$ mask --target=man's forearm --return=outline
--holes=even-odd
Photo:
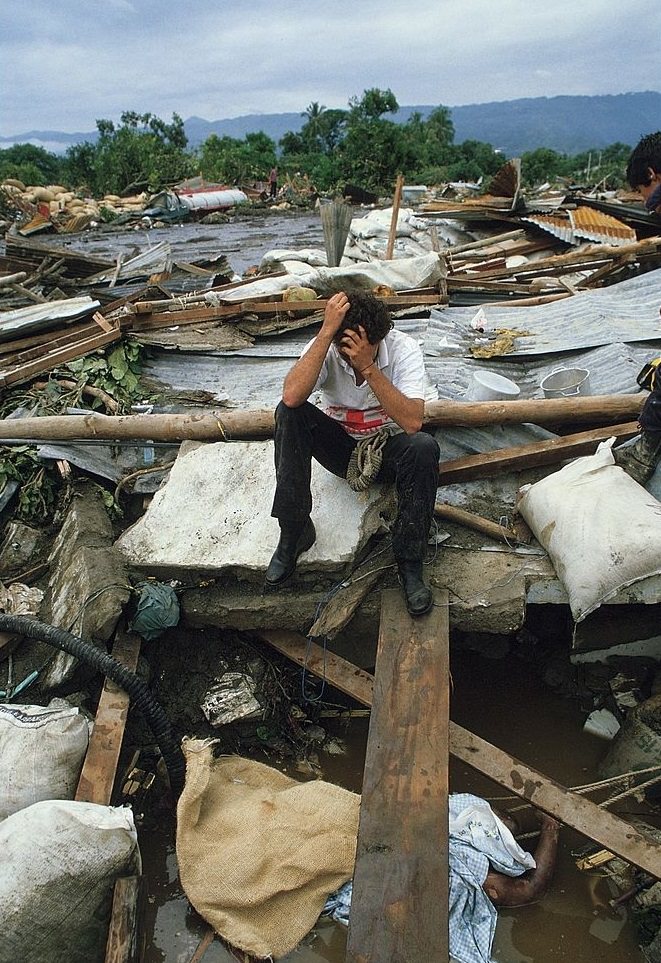
[[[402,394],[380,370],[374,362],[361,372],[388,416],[394,421],[408,434],[412,434],[420,430],[422,426],[424,410],[424,401],[420,399],[412,399]]]
[[[282,399],[285,405],[293,408],[298,407],[307,401],[314,388],[332,341],[332,336],[320,331],[307,352],[299,359],[288,373],[284,380]]]

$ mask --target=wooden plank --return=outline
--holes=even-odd
[[[121,877],[115,883],[110,923],[106,946],[105,963],[140,963],[144,955],[145,937],[142,921],[146,899],[146,881],[143,876]]]
[[[270,629],[268,630],[257,630],[254,634],[282,654],[298,665],[317,676],[328,681],[340,691],[352,697],[366,706],[371,706],[374,686],[374,676],[337,655],[308,640],[304,635],[288,630]]]
[[[68,347],[60,348],[45,355],[40,359],[19,366],[4,373],[0,374],[0,386],[6,386],[20,382],[50,369],[62,363],[82,356],[117,340],[121,337],[121,329],[117,329],[87,338]]]
[[[627,861],[661,879],[661,844],[640,832],[625,821],[570,790],[455,723],[449,722],[449,752],[512,793],[523,798]],[[372,675],[316,645],[297,633],[270,630],[257,633],[265,642],[365,706],[371,706],[374,680]]]
[[[129,706],[129,696],[111,680],[106,678],[97,709],[93,730],[77,788],[76,800],[106,805],[110,804]],[[118,630],[112,652],[113,657],[131,671],[136,670],[140,648],[140,637],[136,634]]]
[[[439,594],[429,615],[413,620],[406,610],[401,590],[391,589],[383,593],[373,700],[362,793],[346,963],[422,963],[448,959],[448,819],[449,616],[447,591]]]
[[[511,447],[439,463],[439,484],[450,484],[507,472],[518,472],[533,467],[554,464],[560,461],[594,453],[599,443],[613,436],[620,442],[639,434],[640,429],[636,421],[620,425],[606,427],[522,446]]]
[[[323,312],[327,302],[324,298],[312,301],[246,301],[219,305],[212,307],[197,307],[172,310],[166,306],[161,310],[153,311],[150,302],[139,302],[135,303],[136,313],[122,318],[123,323],[129,318],[134,329],[139,330],[147,326],[168,326],[188,324],[236,318],[246,314],[265,315],[312,314]],[[380,298],[389,307],[395,309],[439,304],[440,298],[439,294],[409,295],[404,294]]]
[[[97,327],[86,322],[80,322],[64,327],[43,331],[29,337],[13,339],[5,342],[0,342],[0,355],[14,355],[24,350],[37,346],[44,346],[46,350],[88,337],[98,333]],[[6,359],[2,359],[4,364]]]

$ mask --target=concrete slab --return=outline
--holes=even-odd
[[[275,484],[272,441],[199,444],[195,442],[184,443],[166,484],[154,497],[144,516],[117,539],[116,546],[132,566],[152,572],[165,571],[170,575],[177,573],[264,572],[278,541],[280,528],[270,514]],[[338,572],[349,562],[372,535],[384,529],[382,514],[390,513],[393,502],[392,489],[375,485],[367,493],[355,494],[344,480],[335,477],[313,462],[312,478],[313,518],[317,531],[317,542],[299,561],[298,572]]]

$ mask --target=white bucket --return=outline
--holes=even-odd
[[[476,401],[507,400],[516,400],[520,393],[520,388],[516,383],[494,372],[483,369],[475,369],[465,395],[465,399]]]
[[[588,370],[580,368],[562,368],[554,371],[543,379],[540,386],[546,398],[558,398],[582,395],[590,395],[591,391]]]

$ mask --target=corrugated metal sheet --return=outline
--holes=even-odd
[[[556,214],[540,214],[523,217],[522,220],[529,222],[567,243],[574,243],[574,234],[570,220],[565,214],[560,213]]]
[[[583,238],[615,246],[631,243],[637,240],[636,232],[630,227],[608,214],[586,207],[581,206],[569,211],[569,216],[574,233],[577,238]]]
[[[535,225],[567,243],[576,244],[586,239],[612,246],[623,245],[637,241],[636,233],[632,228],[608,214],[599,212],[588,207],[581,206],[573,210],[551,214],[532,214],[521,219]]]
[[[575,350],[620,342],[629,343],[648,341],[661,341],[661,320],[658,312],[661,301],[661,268],[605,288],[582,292],[566,299],[536,306],[512,307],[484,306],[489,331],[508,329],[524,332],[502,356],[537,355]],[[484,336],[473,330],[469,324],[475,315],[475,308],[432,308],[430,326],[435,325],[435,336],[439,340],[444,337],[458,348],[452,353],[471,356],[471,347],[486,346]]]

